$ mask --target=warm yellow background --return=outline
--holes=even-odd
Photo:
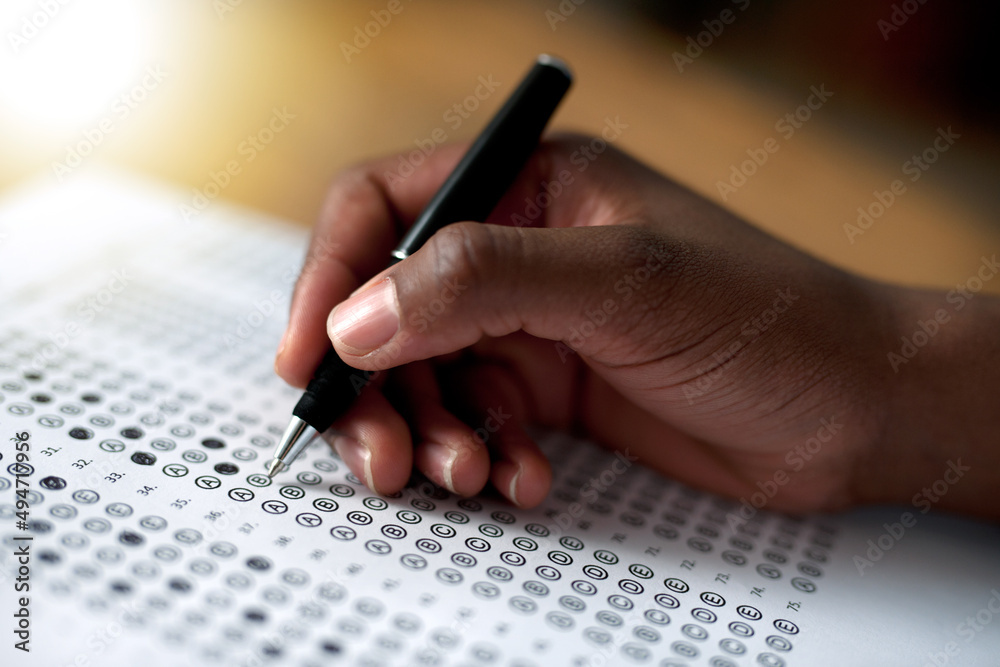
[[[344,165],[413,146],[441,126],[455,139],[472,137],[540,51],[564,56],[576,73],[576,84],[552,125],[597,133],[606,117],[619,117],[630,126],[618,144],[708,197],[719,200],[716,182],[729,176],[731,166],[775,133],[774,122],[806,100],[809,86],[768,87],[709,49],[681,75],[671,58],[684,39],[587,2],[553,30],[544,12],[560,2],[461,2],[402,0],[403,9],[349,64],[341,49],[385,2],[225,0],[137,1],[149,15],[142,41],[150,64],[159,64],[169,75],[100,146],[94,160],[125,167],[190,188],[204,185],[210,171],[223,169],[247,135],[263,127],[276,106],[297,117],[224,191],[224,197],[310,225],[330,179]],[[929,146],[940,123],[879,112],[877,102],[862,104],[834,90],[834,97],[791,139],[725,204],[755,223],[834,263],[880,278],[946,286],[971,277],[983,255],[1000,251],[1000,230],[996,218],[996,155],[973,130],[955,126],[962,138],[872,227],[850,245],[842,225],[855,222],[857,207],[871,203],[874,190],[886,190],[910,155]],[[30,175],[48,171],[93,119],[56,127],[0,106],[0,189]],[[473,92],[479,75],[491,75],[504,86],[454,133],[441,118],[447,109]],[[72,21],[74,8],[67,6],[61,20]]]

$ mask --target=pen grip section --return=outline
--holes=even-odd
[[[351,367],[339,357],[331,346],[316,370],[304,393],[292,413],[320,432],[327,430],[333,422],[347,411],[370,381],[368,372]]]

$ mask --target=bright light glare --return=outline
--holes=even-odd
[[[145,3],[132,0],[2,0],[0,7],[0,104],[41,126],[65,128],[78,127],[109,113],[116,97],[138,82],[144,68],[152,64],[147,59],[148,23],[140,10]]]

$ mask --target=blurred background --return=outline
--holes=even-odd
[[[773,233],[837,265],[881,279],[945,287],[967,280],[985,256],[1000,251],[1000,154],[996,49],[990,46],[998,12],[993,4],[928,0],[846,0],[835,3],[747,0],[686,1],[516,0],[497,2],[430,0],[3,0],[0,20],[0,193],[29,178],[70,179],[92,165],[110,165],[171,183],[191,193],[218,192],[218,196],[307,225],[312,224],[331,178],[346,165],[393,152],[420,150],[439,128],[450,142],[476,135],[539,52],[562,56],[575,70],[576,84],[551,126],[598,134],[610,118],[625,127],[614,144]],[[759,165],[764,145],[779,146]],[[906,188],[887,202],[897,179]]]

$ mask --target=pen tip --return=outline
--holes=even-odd
[[[267,470],[267,474],[269,478],[273,478],[275,474],[281,471],[284,466],[283,462],[279,459],[275,458],[270,463]]]

